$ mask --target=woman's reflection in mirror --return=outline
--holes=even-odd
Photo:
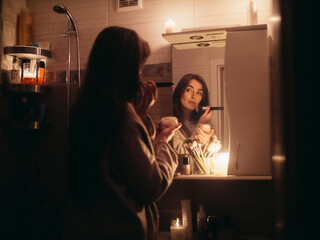
[[[209,95],[208,88],[204,79],[200,75],[194,74],[186,74],[181,78],[174,91],[173,96],[173,115],[177,117],[178,121],[182,123],[182,126],[173,137],[170,143],[178,154],[189,154],[189,150],[188,143],[196,139],[200,144],[209,143],[211,138],[214,134],[214,130],[210,125],[210,119],[213,113],[208,107],[205,111],[201,110],[199,106],[209,106]]]

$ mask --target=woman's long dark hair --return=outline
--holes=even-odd
[[[185,74],[180,80],[174,91],[173,96],[173,115],[177,117],[179,121],[183,123],[185,119],[184,120],[183,111],[183,107],[181,103],[181,97],[184,93],[190,81],[193,79],[197,81],[202,84],[203,88],[203,94],[202,99],[199,104],[199,105],[204,106],[208,106],[209,104],[209,95],[208,88],[205,81],[200,75],[194,74]],[[203,112],[202,111],[198,111],[198,112],[194,110],[191,115],[191,121],[197,122],[201,116]]]
[[[140,70],[150,53],[149,45],[137,35],[135,31],[125,28],[114,26],[106,28],[100,32],[95,41],[90,54],[88,63],[86,76],[74,105],[70,113],[69,136],[69,153],[67,161],[67,174],[71,196],[74,201],[81,201],[83,202],[90,201],[85,197],[97,195],[100,190],[102,181],[101,166],[102,155],[109,152],[108,159],[116,161],[116,153],[121,143],[120,134],[122,130],[123,121],[126,113],[126,106],[127,102],[133,102],[140,91]],[[108,152],[108,149],[113,150]]]

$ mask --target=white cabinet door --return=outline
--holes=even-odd
[[[270,104],[270,88],[268,43],[267,28],[260,30],[236,31],[227,33],[225,56],[225,72],[226,96],[230,125],[230,147],[229,169],[228,174],[235,175],[271,175],[271,147]]]

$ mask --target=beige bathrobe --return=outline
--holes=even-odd
[[[187,155],[190,154],[188,145],[187,140],[188,140],[191,138],[187,136],[186,132],[182,129],[180,127],[179,131],[178,129],[170,142],[170,144],[177,153],[180,154],[184,155],[187,154]]]
[[[194,123],[190,122],[187,127],[188,127],[188,131],[192,134],[188,135],[187,132],[182,128],[180,128],[175,134],[170,142],[170,144],[177,154],[178,156],[178,160],[179,164],[178,166],[177,173],[182,172],[182,160],[184,156],[188,155],[190,158],[190,164],[191,172],[194,173],[198,173],[199,171],[195,164],[194,163],[194,159],[192,154],[190,150],[188,141],[190,141],[194,139],[195,129],[196,131],[197,124],[193,122]]]
[[[106,153],[102,162],[102,166],[104,170],[105,190],[95,205],[89,208],[79,209],[72,205],[70,206],[64,232],[64,239],[126,239],[130,240],[139,239],[156,239],[158,228],[158,213],[154,202],[160,198],[166,191],[172,182],[175,171],[177,167],[177,156],[175,152],[168,143],[160,142],[154,144],[145,125],[137,114],[132,104],[127,103],[127,115],[125,119],[122,133],[122,145],[120,150],[119,158],[111,164]],[[153,127],[155,126],[149,121]]]

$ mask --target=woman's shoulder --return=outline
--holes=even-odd
[[[177,130],[174,135],[173,138],[178,139],[182,139],[184,140],[188,138],[188,137],[185,131],[181,128]]]
[[[132,121],[139,122],[141,122],[141,120],[136,111],[132,103],[128,102],[127,102],[126,106],[127,118],[128,119]]]
[[[126,106],[126,111],[125,124],[131,128],[134,127],[134,128],[139,127],[137,128],[142,128],[146,131],[144,123],[137,113],[133,105],[129,102],[128,102]]]

